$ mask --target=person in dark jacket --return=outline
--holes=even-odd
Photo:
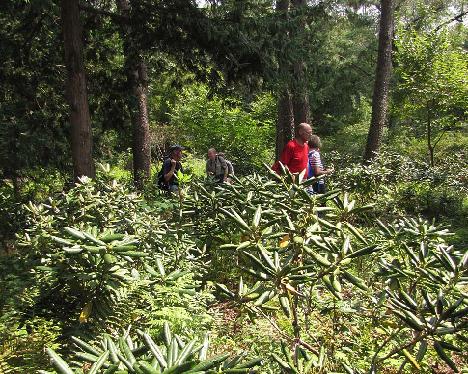
[[[178,144],[175,144],[169,148],[169,157],[164,161],[163,166],[163,182],[165,185],[167,190],[173,192],[177,192],[179,188],[177,177],[177,173],[179,170],[183,173],[183,168],[180,161],[182,157],[182,151],[185,148]]]

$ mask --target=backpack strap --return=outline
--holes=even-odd
[[[215,168],[216,170],[216,166],[218,162],[220,166],[220,168],[224,173],[224,170],[227,169],[223,167],[223,160],[226,165],[227,168],[227,164],[226,161],[222,156],[216,155],[215,162]]]

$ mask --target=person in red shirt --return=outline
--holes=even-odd
[[[312,129],[310,125],[306,123],[300,123],[296,130],[296,137],[287,143],[283,150],[279,160],[282,164],[288,168],[291,173],[301,173],[303,170],[308,168],[308,154],[309,150],[307,142],[312,134]],[[278,161],[271,167],[275,172],[279,174],[281,169]]]

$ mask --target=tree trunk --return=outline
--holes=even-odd
[[[286,143],[294,137],[294,125],[293,108],[292,103],[291,96],[288,90],[285,90],[278,99],[278,117],[276,129],[276,146],[275,153],[276,159],[280,159],[279,158],[282,152]]]
[[[432,143],[432,129],[431,116],[431,112],[429,102],[426,105],[427,114],[426,129],[426,137],[428,149],[429,159],[431,167],[434,167],[434,146]]]
[[[88,103],[86,79],[83,57],[82,31],[79,14],[78,0],[61,0],[61,12],[64,43],[65,61],[67,72],[66,95],[70,108],[71,142],[73,167],[75,180],[82,176],[95,177],[95,170],[92,155],[92,149],[93,145],[91,123]]]
[[[306,68],[303,60],[294,61],[293,72],[294,70],[293,101],[294,121],[295,127],[301,123],[309,123],[310,119],[310,112],[308,96],[308,92],[305,72]],[[296,8],[297,18],[298,16],[297,26],[295,29],[295,33],[299,38],[305,31],[305,27],[306,25],[304,15],[302,14],[307,6],[307,0],[292,0],[292,4]]]
[[[136,74],[133,86],[134,95],[137,101],[137,106],[131,109],[132,113],[133,131],[133,159],[134,181],[137,188],[142,188],[146,180],[150,177],[151,157],[150,135],[149,128],[149,119],[147,107],[147,96],[148,82],[147,67],[145,63],[141,61],[136,64],[135,74]]]
[[[294,125],[297,127],[301,123],[310,123],[310,111],[307,88],[305,81],[305,67],[303,61],[299,62],[295,62],[294,66],[295,78],[295,85],[293,98]]]
[[[287,77],[289,68],[286,59],[280,55],[279,58],[279,74],[283,81],[279,89],[278,100],[278,117],[276,125],[276,139],[275,156],[278,160],[286,143],[294,137],[294,122],[292,101]],[[278,0],[276,4],[276,12],[278,12],[280,17],[283,22],[287,22],[290,2],[290,0]],[[287,29],[283,34],[282,43],[289,43],[289,33]],[[279,50],[284,49],[282,45],[278,46]]]
[[[130,113],[133,131],[133,142],[132,146],[133,154],[133,173],[135,186],[140,189],[143,188],[145,181],[150,177],[151,155],[149,127],[149,119],[147,107],[147,100],[148,82],[147,67],[135,46],[131,37],[131,28],[123,23],[121,32],[124,43],[125,64],[127,72],[128,82],[128,105]],[[123,16],[130,17],[130,4],[128,0],[116,0],[117,7]]]
[[[19,177],[18,172],[20,170],[18,157],[20,154],[18,149],[19,141],[19,133],[17,124],[15,119],[13,118],[9,124],[3,124],[4,128],[6,131],[4,135],[6,142],[2,144],[4,148],[3,151],[5,151],[5,158],[3,166],[2,174],[0,174],[0,178],[11,179],[13,186],[14,196],[16,201],[18,201],[20,193],[20,190],[18,181]]]
[[[364,161],[367,162],[371,160],[379,150],[381,144],[383,131],[386,122],[388,106],[389,87],[390,83],[392,68],[392,47],[393,31],[394,9],[394,0],[381,0],[381,11],[378,52],[378,56],[372,104],[372,112],[371,123],[368,135],[364,157]]]

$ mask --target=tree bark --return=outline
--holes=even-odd
[[[372,112],[371,123],[367,139],[366,147],[364,155],[364,161],[367,162],[371,160],[379,150],[382,141],[383,129],[385,125],[387,116],[388,106],[389,89],[392,69],[392,50],[394,11],[394,0],[381,0],[381,11],[378,52],[378,56],[372,104]]]
[[[151,150],[149,124],[149,119],[147,107],[147,97],[148,83],[147,66],[141,59],[136,65],[134,72],[134,78],[133,89],[134,95],[137,101],[137,106],[131,109],[133,126],[133,159],[134,181],[137,188],[142,188],[146,180],[150,177],[151,157]]]
[[[288,64],[284,56],[279,55],[279,74],[283,81],[283,82],[280,86],[278,96],[278,117],[276,125],[276,139],[275,156],[278,160],[286,144],[286,143],[294,137],[294,120],[292,99],[289,88],[288,68]],[[287,22],[290,2],[290,0],[278,0],[276,3],[276,12],[278,12],[280,17],[283,22]],[[286,27],[286,30],[283,35],[282,42],[285,44],[289,42],[289,33]],[[283,46],[280,45],[278,49],[281,50]]]
[[[295,127],[301,123],[309,123],[310,119],[310,110],[308,96],[308,92],[305,72],[306,68],[303,60],[299,59],[293,63],[294,78],[293,79],[294,83],[293,88],[293,103],[294,121]],[[295,33],[298,37],[305,32],[305,19],[302,13],[307,6],[307,0],[292,0],[292,4],[296,8],[297,26],[295,29]]]
[[[294,126],[295,124],[296,128],[300,123],[310,123],[310,109],[308,97],[308,93],[305,81],[305,64],[301,61],[299,61],[294,63],[295,81],[295,85],[293,97]]]
[[[431,167],[434,167],[434,146],[432,143],[432,130],[431,115],[431,111],[429,102],[427,102],[426,107],[427,114],[426,125],[426,137],[428,149],[429,159]]]
[[[278,117],[276,129],[276,146],[275,153],[276,159],[280,159],[279,158],[282,152],[286,143],[294,137],[294,124],[293,107],[292,103],[291,96],[288,90],[284,90],[280,95],[278,99]]]
[[[149,127],[149,119],[147,105],[148,79],[147,67],[132,40],[130,26],[126,24],[121,24],[121,32],[124,43],[125,66],[126,66],[128,81],[128,105],[132,122],[133,136],[132,152],[133,154],[133,173],[135,186],[140,189],[143,188],[145,181],[150,177],[151,153]],[[130,18],[130,4],[128,0],[116,0],[117,6],[123,17]]]
[[[61,6],[62,28],[63,32],[65,59],[67,73],[66,92],[66,96],[70,109],[71,141],[72,157],[75,181],[82,176],[95,177],[95,170],[92,155],[93,142],[90,116],[88,102],[86,78],[84,67],[83,54],[82,31],[79,14],[78,0],[61,0]]]

